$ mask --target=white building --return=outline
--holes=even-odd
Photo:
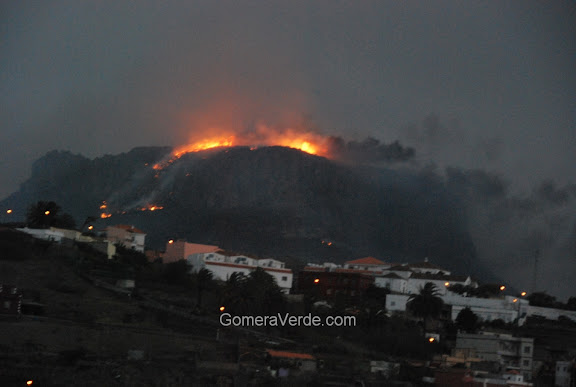
[[[64,233],[58,231],[54,231],[50,229],[33,229],[27,227],[23,228],[17,228],[17,230],[28,234],[35,238],[60,243],[65,236]]]
[[[438,273],[432,274],[416,272],[411,275],[407,280],[406,293],[411,294],[418,294],[425,284],[429,282],[433,283],[436,287],[439,294],[444,295],[449,294],[449,287],[453,285],[458,284],[465,286],[475,286],[475,284],[469,276],[463,276],[440,274]]]
[[[349,269],[362,271],[373,272],[378,274],[382,274],[382,271],[390,267],[390,264],[384,262],[373,257],[366,257],[354,260],[345,262],[343,269]]]
[[[407,287],[408,279],[404,278],[393,272],[380,276],[377,276],[374,282],[375,286],[388,289],[392,292],[404,294],[408,293],[407,292]]]
[[[557,361],[555,368],[555,386],[560,387],[570,387],[571,383],[572,373],[575,367],[573,362],[567,361]]]
[[[520,337],[515,337],[509,334],[501,334],[489,332],[484,332],[479,334],[457,333],[456,349],[474,349],[478,357],[486,361],[492,361],[497,362],[501,365],[503,369],[516,370],[522,375],[524,380],[532,380],[534,343],[532,338]]]
[[[106,238],[108,241],[122,245],[127,248],[135,250],[143,253],[145,246],[145,241],[146,233],[143,231],[133,226],[127,225],[116,225],[112,226],[108,226],[105,231],[106,231]]]
[[[228,280],[233,273],[240,273],[244,275],[248,275],[259,267],[275,278],[277,284],[284,293],[288,294],[292,287],[293,277],[292,270],[286,268],[283,262],[269,258],[263,259],[233,253],[221,250],[215,252],[190,254],[187,258],[188,264],[192,266],[192,271],[197,272],[202,269],[205,268],[211,271],[216,279],[224,281]]]
[[[415,273],[425,274],[429,274],[438,275],[438,274],[445,275],[449,275],[452,273],[445,269],[435,265],[429,262],[427,258],[422,262],[412,263],[405,265]]]
[[[454,321],[462,309],[470,308],[481,320],[488,321],[500,319],[508,323],[514,322],[520,317],[520,324],[522,324],[527,314],[528,306],[527,300],[523,299],[519,299],[511,296],[507,296],[503,298],[491,298],[487,299],[483,298],[465,297],[449,292],[440,296],[444,303],[451,306],[451,319]],[[391,312],[405,312],[407,309],[407,305],[410,295],[406,294],[389,294],[386,298],[386,309]]]

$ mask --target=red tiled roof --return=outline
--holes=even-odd
[[[346,264],[353,265],[357,264],[368,265],[385,265],[386,263],[375,258],[368,256],[370,257],[366,257],[350,261],[347,261]]]
[[[302,359],[309,360],[315,360],[315,357],[309,354],[303,353],[290,352],[286,351],[267,350],[268,354],[272,357],[285,358]]]
[[[146,234],[145,232],[133,226],[129,225],[114,225],[112,226],[107,227],[110,228],[116,228],[125,230],[130,232],[142,234]]]

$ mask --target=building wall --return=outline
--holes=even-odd
[[[403,294],[388,294],[386,297],[386,310],[392,312],[406,312],[406,307],[408,300],[410,296]]]
[[[248,275],[259,267],[275,278],[277,284],[285,294],[289,293],[293,283],[293,274],[291,270],[284,268],[284,263],[276,260],[268,259],[264,260],[263,266],[259,266],[259,260],[253,258],[240,255],[225,255],[218,253],[196,253],[187,257],[188,264],[192,266],[192,271],[197,272],[203,268],[210,270],[213,274],[215,279],[224,281],[228,280],[233,273],[240,273],[244,275]],[[274,267],[275,266],[281,266],[282,268]]]
[[[402,293],[406,293],[407,280],[400,278],[396,278],[376,277],[374,282],[375,286],[383,288],[387,288],[393,292]]]
[[[478,357],[485,360],[498,362],[503,368],[510,367],[518,369],[524,380],[530,380],[532,376],[533,362],[534,343],[532,338],[519,337],[515,337],[508,334],[498,334],[485,332],[481,334],[457,333],[456,349],[463,349],[470,348],[476,351]]]
[[[358,298],[362,297],[367,288],[374,283],[374,276],[356,273],[301,271],[299,275],[299,280],[298,287],[301,292],[328,299],[341,295],[352,298]],[[318,282],[314,281],[318,278]]]
[[[106,239],[112,242],[120,244],[126,247],[143,253],[145,245],[145,238],[146,234],[140,233],[135,232],[121,228],[112,226],[109,226],[106,230]]]
[[[438,294],[443,295],[447,293],[447,288],[445,285],[445,280],[420,279],[408,278],[406,288],[406,292],[409,294],[418,294],[423,287],[429,282],[434,284],[437,288]]]
[[[576,311],[565,310],[561,309],[549,308],[533,306],[527,305],[527,316],[539,316],[544,317],[551,320],[557,320],[561,316],[568,318],[573,321],[576,321]]]
[[[64,234],[60,232],[54,231],[47,229],[31,229],[26,227],[24,228],[17,228],[18,231],[24,232],[36,238],[55,242],[60,243],[64,237]]]
[[[571,362],[567,361],[557,361],[555,368],[555,386],[560,387],[570,387],[571,377],[571,372],[574,366]]]
[[[82,234],[80,231],[75,230],[65,229],[54,227],[50,227],[50,230],[56,232],[62,233],[65,238],[73,240],[78,240]]]
[[[185,241],[181,240],[177,240],[172,243],[167,242],[165,252],[162,258],[164,263],[175,262],[179,260],[184,259],[191,255],[201,253],[213,253],[219,250],[218,246],[199,244],[189,243]]]

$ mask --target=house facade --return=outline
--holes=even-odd
[[[17,317],[21,315],[22,299],[22,292],[17,287],[9,285],[4,284],[0,284],[0,315]]]
[[[525,337],[516,337],[509,334],[503,334],[488,332],[478,334],[462,333],[458,333],[456,343],[456,349],[474,349],[476,353],[477,357],[485,361],[497,362],[504,370],[516,370],[526,381],[530,381],[532,377],[533,365],[534,339]]]
[[[105,229],[106,239],[112,243],[122,245],[127,248],[144,253],[146,233],[143,231],[133,226],[127,225],[116,225],[112,226],[109,226]]]
[[[328,271],[314,270],[314,268],[307,267],[299,273],[298,286],[299,292],[312,295],[321,298],[329,300],[339,297],[343,297],[350,300],[357,300],[361,298],[366,290],[374,283],[374,276],[362,272],[337,270],[333,271]]]
[[[168,263],[175,262],[179,260],[187,259],[190,255],[204,253],[213,253],[221,249],[217,246],[193,243],[189,243],[183,240],[169,240],[166,244],[165,252],[162,255],[162,259],[163,263]]]
[[[234,253],[222,250],[218,250],[214,252],[196,253],[190,255],[186,258],[187,262],[192,268],[192,272],[197,272],[204,268],[211,271],[215,279],[224,281],[228,280],[233,273],[239,273],[244,275],[248,275],[253,271],[260,267],[274,278],[284,294],[289,294],[293,281],[293,274],[291,269],[286,268],[284,263],[280,261],[272,259],[262,259]]]

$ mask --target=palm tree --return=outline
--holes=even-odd
[[[412,294],[409,298],[407,305],[407,309],[415,316],[422,319],[424,331],[426,332],[429,320],[440,316],[444,303],[441,297],[439,297],[439,292],[435,284],[428,281],[420,290],[418,294]]]
[[[209,270],[205,268],[201,268],[203,269],[199,270],[196,276],[197,284],[197,305],[201,307],[202,300],[202,296],[204,291],[210,288],[213,283],[213,273]]]

